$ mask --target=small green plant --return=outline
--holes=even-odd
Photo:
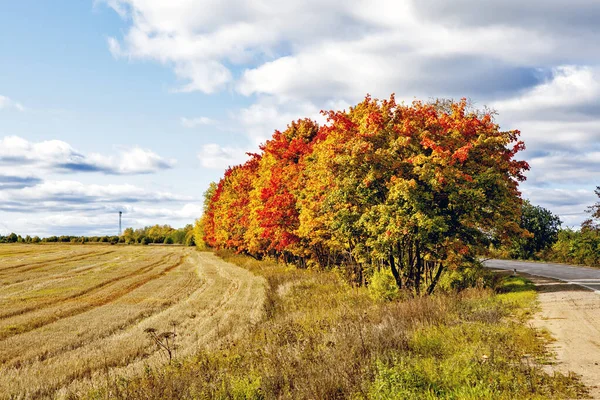
[[[372,299],[379,301],[391,301],[398,298],[399,294],[399,289],[391,272],[387,269],[380,269],[382,270],[375,271],[370,281],[369,290],[369,294]]]

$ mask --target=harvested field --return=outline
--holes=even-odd
[[[247,271],[221,260],[210,254],[183,247],[52,245],[0,245],[0,398],[33,398],[56,397],[87,390],[92,386],[100,386],[113,374],[124,376],[140,372],[145,366],[168,362],[166,352],[158,349],[145,332],[148,327],[160,332],[176,330],[176,357],[182,357],[208,345],[215,345],[243,333],[247,327],[261,317],[264,294],[264,281]]]

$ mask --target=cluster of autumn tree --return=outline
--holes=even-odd
[[[493,242],[502,242],[523,233],[519,225],[521,202],[518,184],[529,165],[514,158],[524,146],[517,131],[501,131],[490,112],[471,109],[466,100],[458,102],[443,100],[427,103],[416,101],[409,105],[398,104],[392,95],[389,100],[378,101],[369,97],[349,110],[325,112],[327,123],[321,126],[308,118],[292,122],[283,132],[277,131],[246,163],[227,169],[223,177],[206,192],[205,213],[197,222],[196,233],[210,247],[231,249],[258,258],[269,256],[302,266],[337,267],[356,283],[366,283],[374,271],[389,270],[397,286],[418,293],[432,293],[445,269],[455,269],[474,262],[478,251]]]

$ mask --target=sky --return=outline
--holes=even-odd
[[[108,0],[54,1],[24,0],[0,3],[0,235],[14,231],[23,235],[93,235],[118,234],[118,210],[123,211],[123,226],[139,227],[159,223],[179,227],[192,222],[202,214],[202,195],[211,181],[218,180],[227,166],[240,163],[276,130],[303,116],[323,122],[320,110],[343,109],[359,102],[368,93],[377,98],[387,98],[393,92],[402,101],[468,97],[475,106],[495,109],[502,130],[519,129],[528,149],[520,156],[532,165],[521,188],[524,197],[560,216],[564,226],[577,227],[587,216],[583,210],[598,200],[593,191],[600,183],[600,23],[600,2],[593,0],[345,0],[259,0]]]

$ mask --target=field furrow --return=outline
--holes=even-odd
[[[100,253],[98,253],[91,251],[89,253],[77,255],[68,255],[63,257],[59,257],[51,260],[43,260],[35,262],[28,262],[6,267],[0,269],[0,276],[5,276],[9,274],[14,275],[16,273],[12,270],[19,270],[15,272],[20,274],[46,267],[58,268],[63,267],[59,264],[64,261],[67,264],[73,264],[89,258],[102,256],[114,253],[114,249]]]
[[[221,341],[243,333],[248,326],[261,318],[264,298],[264,280],[208,254],[180,247],[153,247],[119,246],[110,248],[110,255],[106,246],[98,246],[88,251],[72,250],[75,245],[39,246],[51,250],[53,262],[36,256],[38,264],[47,266],[39,271],[40,275],[28,283],[14,283],[0,288],[0,398],[39,398],[52,397],[71,391],[84,391],[103,382],[106,373],[139,374],[146,364],[165,363],[165,354],[157,349],[144,332],[145,328],[154,328],[161,332],[172,328],[174,322],[177,330],[177,356],[190,354],[205,346],[218,345]],[[77,253],[75,262],[65,262],[57,248],[72,257]],[[15,282],[20,277],[6,274]],[[24,269],[12,269],[16,275]]]
[[[34,261],[40,258],[46,258],[54,254],[60,253],[64,253],[64,250],[54,246],[50,247],[45,247],[42,249],[38,246],[33,247],[33,246],[18,248],[10,248],[6,246],[4,247],[0,247],[0,259],[4,265],[10,265],[10,263],[21,262],[25,260]]]
[[[0,297],[0,318],[19,314],[18,310],[26,308],[42,308],[47,304],[51,304],[78,297],[108,284],[133,275],[144,272],[162,263],[169,255],[159,255],[158,260],[149,261],[137,258],[125,260],[116,260],[112,258],[95,262],[88,265],[73,267],[66,266],[67,272],[48,273],[30,281],[17,283],[3,287]]]
[[[2,350],[2,344],[1,340],[16,334],[29,332],[50,323],[85,312],[113,301],[125,295],[148,282],[157,278],[181,264],[182,259],[172,255],[166,255],[156,262],[144,267],[97,284],[73,295],[56,301],[51,301],[47,304],[31,308],[29,313],[17,313],[8,318],[2,318],[0,324],[0,353]],[[5,361],[1,356],[0,363]]]
[[[77,278],[81,279],[85,274],[101,274],[110,269],[115,267],[121,269],[125,268],[134,263],[139,265],[145,263],[143,254],[133,254],[128,254],[126,258],[121,256],[109,257],[100,257],[93,262],[79,263],[77,267],[55,273],[37,274],[28,278],[22,278],[23,274],[19,274],[18,282],[7,283],[2,286],[3,295],[0,296],[0,307],[4,299],[30,294],[37,290],[49,287],[54,287],[61,282],[68,281],[70,286],[63,288],[68,291],[70,287],[72,289],[78,285],[72,285],[72,279]],[[67,292],[60,291],[60,293],[67,296]]]

